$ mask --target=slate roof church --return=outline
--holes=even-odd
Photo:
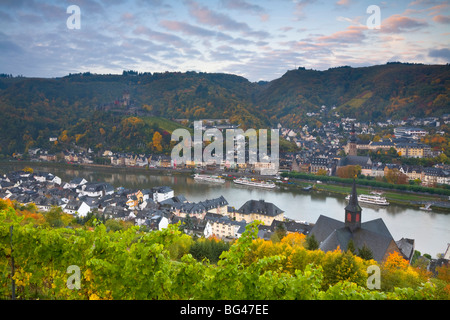
[[[319,242],[319,249],[326,252],[335,250],[339,247],[342,250],[346,250],[351,239],[356,250],[360,249],[365,245],[372,251],[373,259],[380,262],[386,259],[389,254],[395,251],[399,253],[406,259],[410,261],[411,252],[402,252],[398,245],[403,239],[397,242],[393,238],[385,224],[381,218],[361,223],[361,218],[362,210],[358,202],[355,182],[353,182],[352,193],[348,204],[345,208],[345,218],[344,222],[322,215],[320,215],[310,234],[314,234],[315,239]]]

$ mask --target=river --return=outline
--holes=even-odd
[[[55,166],[38,163],[30,165],[34,170],[47,171],[59,176],[63,181],[69,181],[75,177],[83,177],[90,182],[99,181],[105,181],[116,187],[122,186],[126,188],[150,188],[156,186],[169,186],[175,191],[175,195],[183,194],[189,201],[195,202],[224,196],[231,206],[238,208],[248,200],[256,200],[263,199],[274,204],[284,211],[287,218],[315,223],[320,215],[325,215],[343,221],[346,202],[343,196],[339,196],[315,192],[306,192],[299,189],[278,188],[274,190],[267,190],[237,185],[230,181],[223,184],[217,184],[195,181],[192,177],[184,175],[172,175],[156,174],[146,170],[119,170],[112,168],[104,168],[98,169],[89,167],[81,169]],[[382,218],[395,240],[406,238],[415,239],[415,249],[423,254],[427,253],[434,257],[439,253],[444,253],[450,240],[450,214],[430,212],[394,204],[387,207],[362,206],[362,222]],[[0,162],[0,174],[15,170],[23,169],[24,165],[16,162],[10,163]]]

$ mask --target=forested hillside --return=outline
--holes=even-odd
[[[293,125],[301,123],[307,112],[318,112],[321,106],[336,107],[335,111],[342,116],[355,118],[361,121],[371,121],[384,120],[388,118],[399,119],[411,116],[424,117],[433,115],[437,116],[450,112],[450,65],[437,66],[390,63],[391,64],[362,68],[340,67],[321,72],[301,68],[287,72],[284,76],[271,82],[269,87],[260,95],[256,103],[270,115],[272,121],[279,119],[283,122]]]
[[[450,65],[389,64],[362,68],[340,67],[322,71],[308,70],[301,68],[289,71],[280,78],[269,82],[252,83],[242,77],[226,74],[214,74],[191,72],[140,73],[125,70],[122,75],[98,75],[87,72],[54,79],[12,77],[5,75],[0,76],[0,112],[2,117],[0,153],[9,154],[26,151],[30,146],[46,146],[50,137],[59,137],[65,134],[85,147],[97,145],[108,146],[113,139],[115,148],[143,148],[151,142],[153,133],[157,131],[162,135],[173,130],[175,123],[168,126],[172,129],[151,125],[146,128],[145,116],[169,119],[228,119],[244,128],[267,128],[280,122],[292,128],[300,125],[308,112],[317,112],[323,105],[333,108],[341,116],[355,117],[360,121],[404,118],[412,115],[421,117],[449,113],[450,105]],[[140,141],[134,141],[125,127],[130,121],[138,126]],[[89,128],[104,129],[96,139],[88,138],[98,136],[99,132],[89,132]],[[125,120],[131,117],[139,119]]]

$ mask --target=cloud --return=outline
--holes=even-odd
[[[349,0],[340,0],[337,2],[336,3],[337,6],[348,7],[350,5],[351,1]]]
[[[222,5],[227,9],[232,10],[236,10],[241,12],[245,14],[250,14],[257,15],[260,17],[261,21],[265,22],[269,20],[270,19],[270,15],[266,12],[266,9],[258,5],[249,3],[248,1],[244,0],[221,0]]]
[[[410,3],[409,2],[409,6],[420,5],[426,5],[441,4],[442,2],[438,0],[417,0]]]
[[[248,2],[244,0],[222,0],[221,3],[228,9],[232,9],[239,10],[247,12],[254,14],[261,15],[265,13],[266,12],[264,8],[258,5],[255,5]]]
[[[247,37],[251,37],[260,39],[264,39],[270,37],[269,33],[265,31],[261,31],[252,29],[247,23],[237,21],[224,14],[216,12],[194,1],[190,0],[186,1],[190,15],[199,23],[213,27],[216,27],[220,30],[234,32],[232,31],[241,32],[243,36]]]
[[[215,12],[200,4],[194,1],[187,1],[187,3],[190,15],[199,23],[207,25],[214,27],[217,27],[222,30],[239,31],[251,31],[251,28],[245,23],[239,22],[233,19],[226,15],[219,13]]]
[[[195,26],[192,25],[188,23],[170,20],[164,20],[160,22],[160,25],[169,30],[183,33],[184,34],[194,36],[211,37],[217,35],[217,32],[207,29]]]
[[[397,33],[413,31],[429,25],[426,21],[418,19],[406,17],[399,14],[394,14],[381,22],[381,31],[384,33]]]
[[[157,41],[157,42],[169,44],[175,47],[182,48],[187,48],[190,46],[189,45],[186,41],[179,37],[175,35],[167,33],[156,31],[150,28],[143,26],[139,26],[132,32],[136,35],[143,35],[147,37],[149,39],[153,41]]]
[[[433,49],[429,50],[428,55],[429,57],[442,59],[446,61],[446,62],[450,62],[450,49],[448,48],[444,48],[442,49]]]
[[[433,17],[433,21],[444,24],[450,24],[450,16],[449,16],[438,15]]]
[[[317,1],[315,0],[294,0],[295,6],[295,10],[294,14],[299,20],[305,18],[305,14],[304,11],[306,7]]]
[[[317,38],[318,41],[331,42],[346,44],[347,43],[358,43],[363,41],[366,37],[363,31],[367,29],[366,27],[360,26],[350,26],[345,30],[336,32],[331,35],[327,36],[322,36]]]

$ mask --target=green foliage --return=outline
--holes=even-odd
[[[189,237],[181,232],[178,225],[171,225],[162,231],[142,232],[137,226],[115,231],[98,222],[91,228],[51,228],[45,225],[21,224],[23,219],[17,215],[12,206],[2,207],[0,218],[0,296],[5,297],[11,293],[10,256],[14,256],[16,272],[14,277],[17,287],[16,295],[21,299],[116,299],[120,300],[143,299],[194,299],[198,300],[221,299],[251,300],[262,299],[436,299],[446,285],[437,286],[431,282],[417,282],[417,275],[411,273],[406,279],[400,268],[395,275],[406,281],[388,291],[372,291],[365,288],[365,267],[375,261],[366,262],[348,252],[337,251],[326,253],[319,250],[310,251],[302,247],[303,242],[288,235],[279,242],[257,240],[258,222],[249,224],[243,235],[226,250],[222,252],[216,264],[197,260],[187,252]],[[67,268],[74,265],[79,267],[81,285],[80,289],[69,289],[66,284],[68,279]],[[270,252],[258,257],[251,254],[261,246],[266,247]],[[11,252],[10,226],[14,226]]]
[[[319,244],[318,242],[315,238],[314,234],[310,235],[309,235],[306,240],[307,244],[307,249],[311,250],[315,250],[319,248]]]
[[[289,71],[280,78],[271,82],[269,88],[257,96],[256,104],[271,114],[275,114],[275,119],[293,128],[306,120],[306,112],[319,112],[321,106],[336,106],[336,112],[344,116],[356,118],[362,121],[378,121],[386,117],[399,119],[412,115],[420,117],[431,115],[442,115],[445,111],[445,104],[450,94],[448,83],[444,80],[449,78],[450,66],[438,66],[403,64],[388,64],[365,68],[352,68],[348,67],[332,68],[325,71],[320,71],[301,69]]]
[[[45,215],[45,219],[48,224],[52,227],[59,227],[63,226],[62,214],[62,210],[61,207],[55,206],[53,206]]]
[[[219,258],[223,252],[228,250],[230,247],[230,243],[227,243],[222,240],[218,240],[213,238],[212,239],[198,238],[190,247],[189,252],[193,257],[199,261],[206,259],[211,263],[216,264],[219,260]]]

